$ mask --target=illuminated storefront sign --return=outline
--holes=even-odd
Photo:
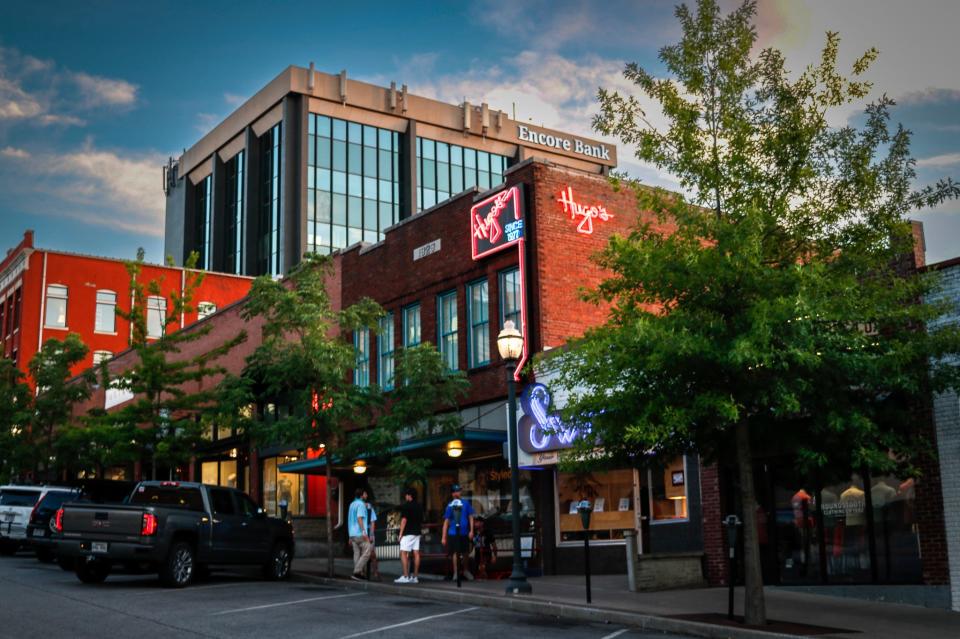
[[[592,234],[594,230],[593,219],[598,219],[605,222],[615,217],[607,212],[606,208],[600,205],[594,205],[588,206],[575,201],[572,187],[568,186],[565,190],[561,192],[557,200],[562,206],[564,213],[568,213],[573,221],[580,217],[577,227],[577,231],[584,234]]]
[[[471,209],[472,256],[475,261],[519,242],[524,236],[524,223],[520,190],[516,185],[478,202]]]
[[[573,447],[577,439],[590,432],[588,427],[573,427],[563,424],[557,415],[548,413],[551,395],[547,387],[539,382],[528,386],[521,395],[520,402],[524,414],[518,422],[518,447],[525,452],[533,454],[564,449]]]
[[[532,142],[541,146],[576,153],[589,157],[604,160],[611,160],[609,148],[602,144],[598,145],[587,144],[576,138],[571,139],[554,133],[548,133],[535,131],[524,125],[518,125],[518,138],[523,141]]]

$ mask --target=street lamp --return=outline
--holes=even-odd
[[[518,465],[518,443],[516,409],[516,397],[514,377],[514,368],[523,351],[523,337],[512,320],[507,320],[497,339],[498,350],[505,363],[508,391],[510,460],[511,476],[513,550],[513,563],[512,572],[506,590],[506,594],[530,594],[532,589],[523,569],[520,533],[519,472]]]

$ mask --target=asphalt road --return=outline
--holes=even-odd
[[[56,565],[41,564],[30,554],[21,552],[16,557],[0,557],[0,637],[15,639],[97,638],[218,637],[266,639],[270,637],[317,637],[327,639],[358,639],[362,637],[418,638],[448,637],[487,639],[499,637],[522,637],[526,639],[637,639],[641,637],[677,637],[673,635],[643,632],[610,625],[565,622],[526,614],[355,591],[293,581],[274,583],[257,580],[255,571],[240,570],[215,574],[207,581],[177,591],[161,587],[154,575],[111,575],[103,585],[86,585]]]

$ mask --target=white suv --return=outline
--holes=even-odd
[[[0,554],[10,555],[15,552],[26,538],[26,532],[32,510],[48,492],[55,491],[73,492],[70,488],[51,486],[17,485],[5,485],[0,487]]]

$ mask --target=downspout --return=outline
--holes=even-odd
[[[37,352],[41,351],[43,339],[43,331],[45,320],[46,286],[47,264],[47,259],[48,253],[44,250],[43,257],[42,279],[41,288],[41,305],[39,321]]]

